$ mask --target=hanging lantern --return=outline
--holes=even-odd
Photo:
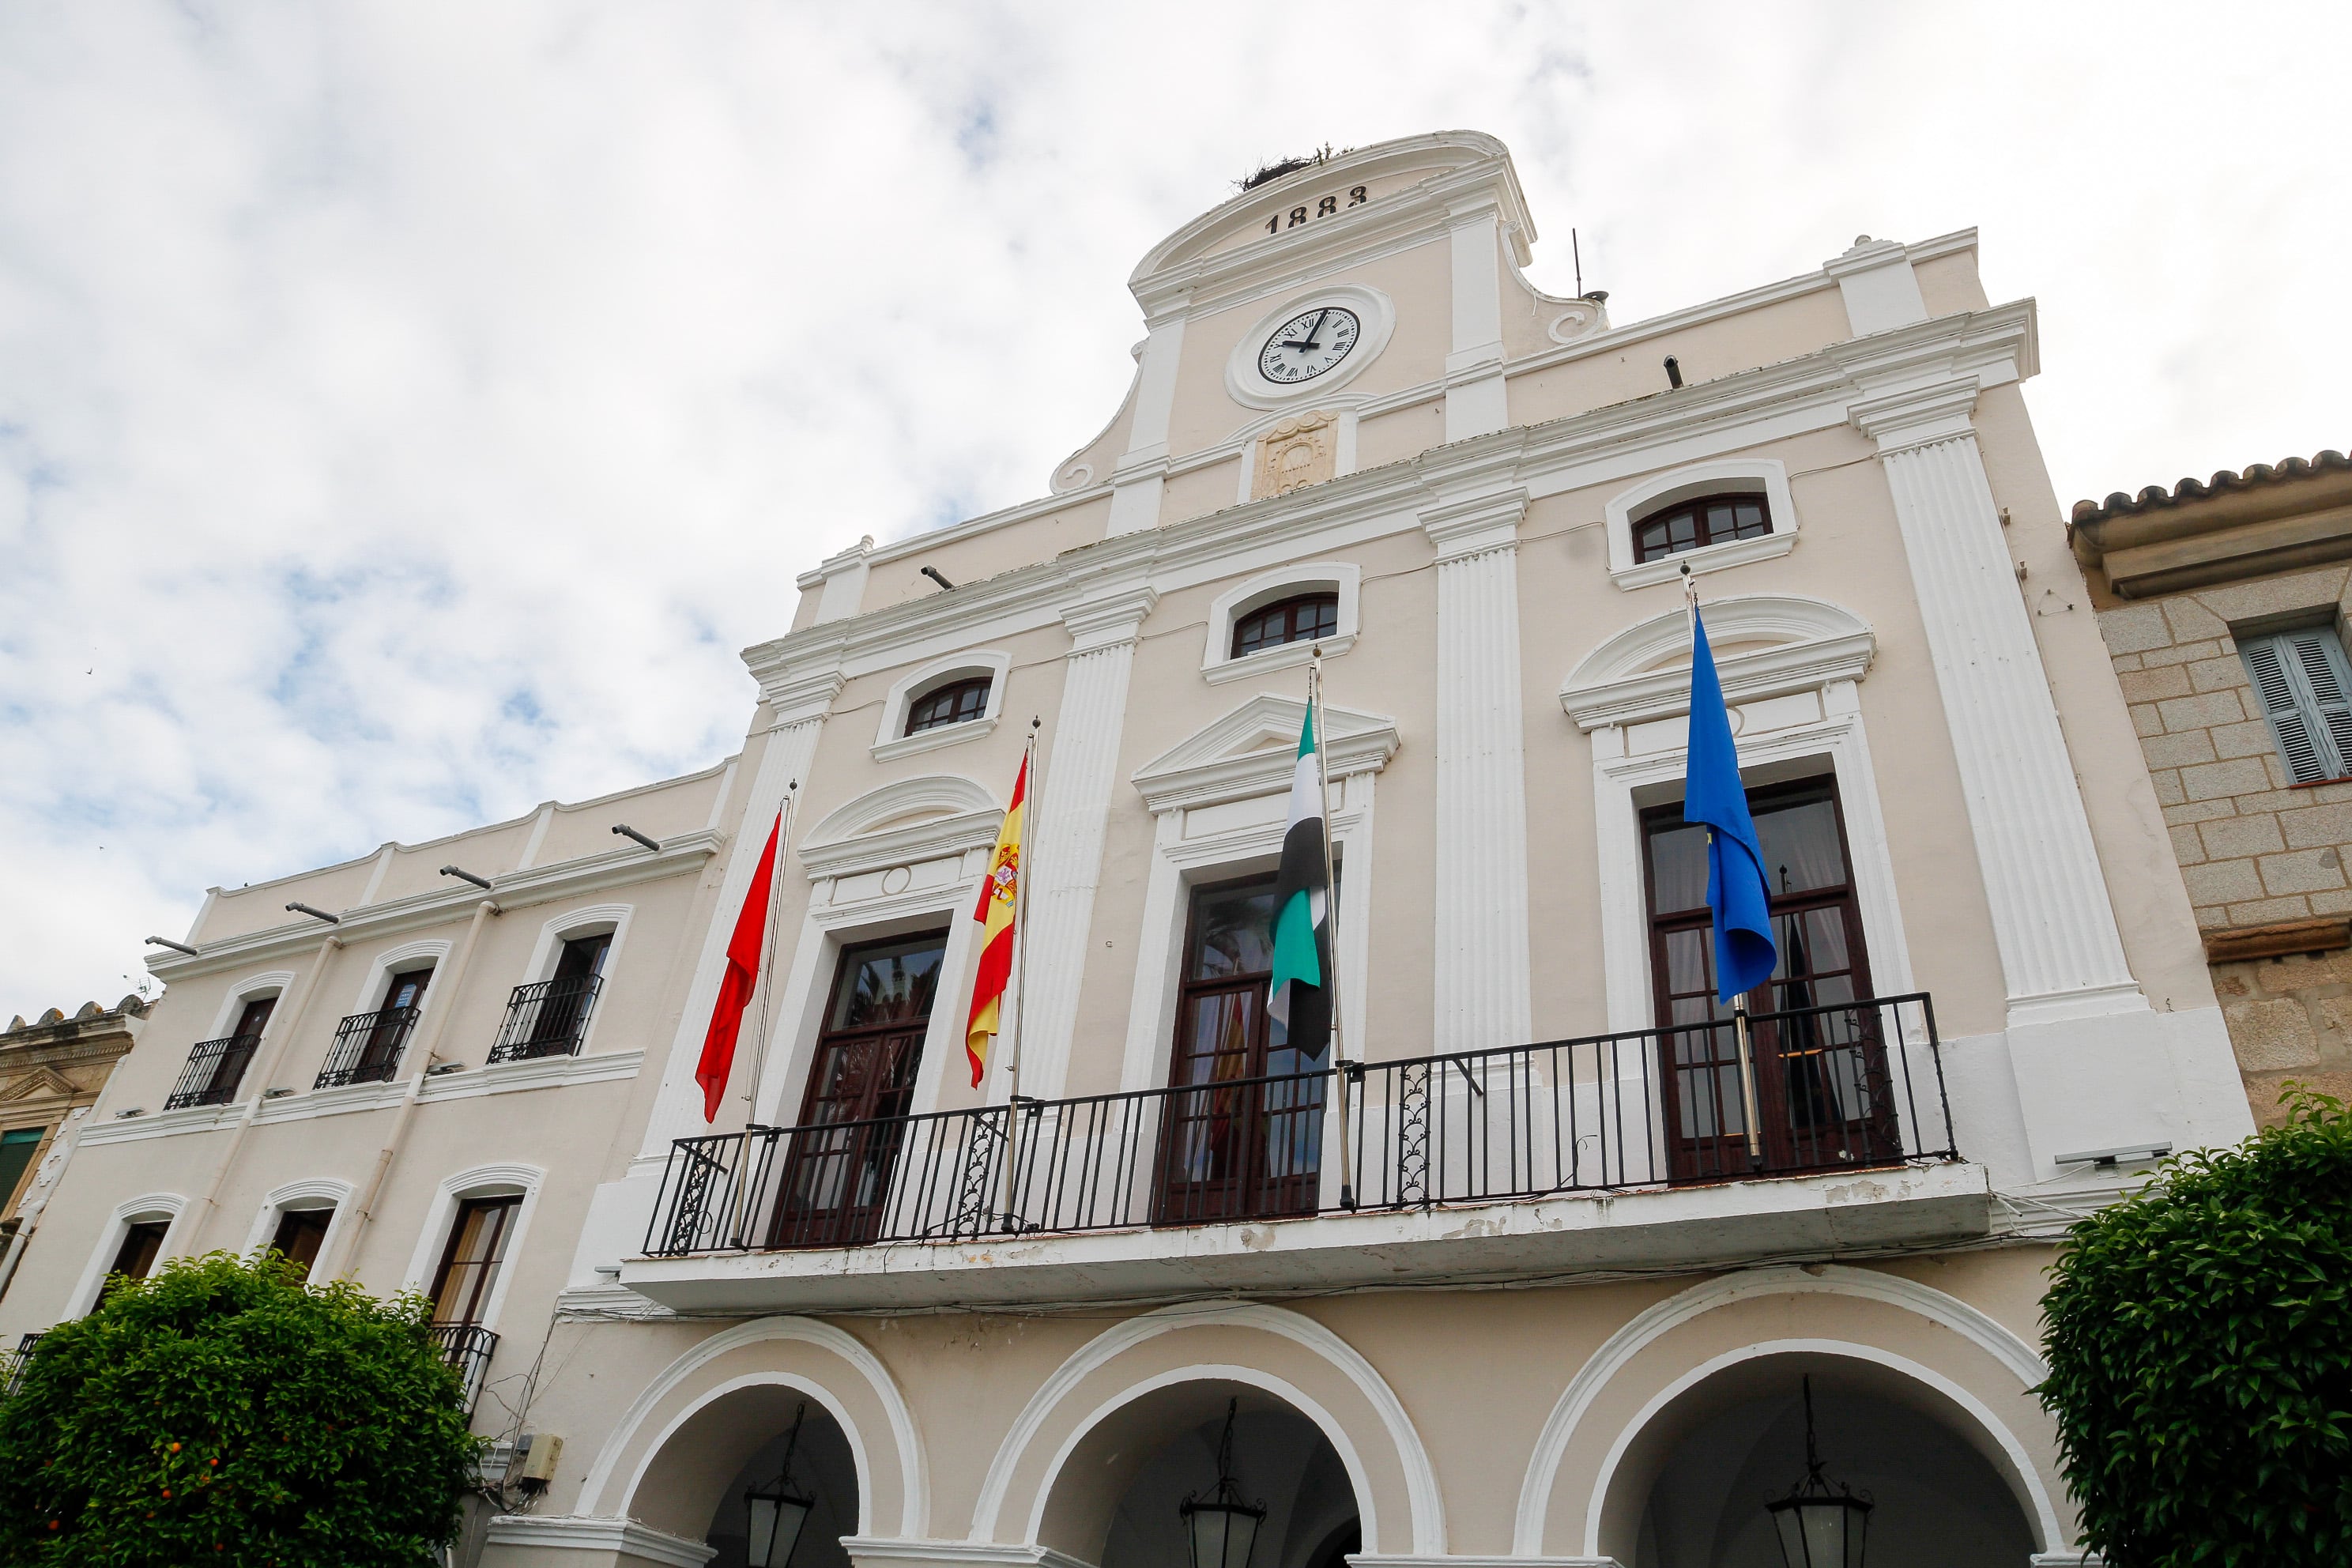
[[[1256,1533],[1268,1510],[1262,1502],[1254,1505],[1245,1501],[1233,1473],[1232,1450],[1237,1401],[1231,1399],[1218,1452],[1218,1481],[1208,1498],[1189,1494],[1179,1507],[1190,1546],[1192,1568],[1247,1568]]]
[[[1787,1568],[1863,1568],[1868,1518],[1874,1504],[1841,1485],[1833,1489],[1824,1477],[1816,1445],[1809,1375],[1802,1384],[1806,1421],[1806,1475],[1785,1497],[1767,1502]]]
[[[749,1530],[747,1562],[752,1568],[784,1568],[788,1564],[814,1501],[813,1497],[794,1491],[789,1475],[805,1413],[805,1402],[798,1405],[778,1478],[765,1489],[753,1488],[745,1494]]]

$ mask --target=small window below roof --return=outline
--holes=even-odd
[[[953,681],[931,690],[909,705],[905,733],[909,736],[927,731],[979,720],[985,712],[992,682],[992,677],[983,676]]]
[[[1637,521],[1633,528],[1635,559],[1639,563],[1655,561],[1680,552],[1738,540],[1766,537],[1772,532],[1770,511],[1766,497],[1759,493],[1725,493],[1680,501]]]
[[[2352,777],[2352,672],[2335,630],[2318,626],[2240,638],[2238,649],[2261,700],[2292,784],[2310,784]]]
[[[1288,644],[1329,638],[1337,634],[1339,620],[1339,595],[1335,592],[1318,592],[1281,600],[1240,617],[1234,622],[1231,650],[1234,658]]]

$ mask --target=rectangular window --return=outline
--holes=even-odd
[[[2324,626],[2240,638],[2239,650],[2256,690],[2293,783],[2312,784],[2352,776],[2352,668],[2347,668],[2345,651],[2335,631]]]
[[[289,1262],[299,1265],[306,1279],[316,1260],[335,1211],[329,1207],[302,1210],[290,1210],[283,1213],[270,1244],[272,1249],[283,1255]]]
[[[135,1280],[144,1279],[152,1269],[170,1226],[169,1219],[135,1222],[128,1226],[109,1271],[109,1277],[98,1298],[101,1305],[117,1287],[118,1279]]]
[[[13,1204],[16,1193],[47,1130],[42,1127],[11,1129],[0,1134],[0,1213],[5,1213]]]
[[[464,1200],[460,1205],[431,1293],[435,1304],[434,1321],[440,1324],[472,1324],[480,1322],[500,1268],[521,1200],[520,1194]]]

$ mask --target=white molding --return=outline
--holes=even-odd
[[[1152,813],[1213,805],[1289,789],[1307,705],[1302,698],[1262,692],[1236,706],[1135,770],[1129,780]],[[1325,767],[1332,779],[1381,771],[1402,744],[1395,721],[1389,717],[1327,704],[1323,706]]]
[[[211,1030],[204,1038],[207,1040],[225,1037],[246,1005],[268,995],[282,1000],[298,977],[295,971],[281,969],[248,975],[232,984],[227,989],[217,1009]],[[268,1039],[272,1025],[278,1022],[278,1009],[273,1007],[270,1020],[264,1025],[263,1038]]]
[[[857,1568],[866,1568],[868,1563],[892,1564],[909,1563],[968,1565],[971,1568],[1095,1568],[1094,1564],[1035,1542],[1013,1544],[967,1541],[916,1540],[860,1535],[841,1537],[841,1544]]]
[[[995,650],[977,649],[929,661],[908,673],[890,688],[884,700],[871,755],[879,763],[946,745],[982,738],[994,730],[1001,717],[1011,664],[1010,654]],[[940,686],[962,679],[985,675],[991,683],[982,712],[973,720],[939,726],[911,735],[904,732],[908,711],[914,702]]]
[[[1874,633],[1858,615],[1826,601],[1790,595],[1750,595],[1719,601],[1704,606],[1712,644],[1771,643],[1777,645],[1717,658],[1726,700],[1734,705],[1864,678],[1875,656]],[[1559,693],[1563,711],[1587,731],[1688,713],[1691,636],[1684,611],[1677,609],[1627,626],[1594,647],[1565,678]]]
[[[1822,693],[1822,716],[1815,721],[1735,738],[1742,772],[1822,758],[1836,781],[1859,913],[1874,990],[1884,995],[1908,994],[1914,983],[1891,854],[1856,689],[1851,683],[1838,683]],[[1644,786],[1677,784],[1686,776],[1686,748],[1682,743],[1628,757],[1622,730],[1596,732],[1593,742],[1593,795],[1608,1028],[1613,1031],[1652,1028],[1655,1025],[1646,886],[1636,793]]]
[[[601,984],[573,1055],[582,1058],[589,1057],[601,1019],[609,1009],[609,995],[616,982],[634,913],[633,904],[611,903],[577,908],[546,920],[537,936],[521,985],[537,984],[552,979],[563,941],[609,931],[611,940],[600,968]]]
[[[1198,1327],[1234,1327],[1264,1331],[1302,1347],[1340,1373],[1368,1403],[1381,1421],[1406,1484],[1413,1551],[1423,1553],[1442,1552],[1446,1535],[1442,1495],[1428,1452],[1402,1401],[1370,1362],[1331,1329],[1286,1309],[1258,1303],[1215,1306],[1196,1302],[1156,1309],[1112,1326],[1073,1352],[1036,1389],[996,1449],[983,1480],[969,1537],[975,1542],[993,1537],[1014,1475],[1047,1420],[1087,1376],[1132,1348],[1166,1334]]]
[[[542,1167],[521,1163],[494,1163],[476,1166],[445,1176],[438,1184],[403,1279],[403,1289],[423,1292],[430,1289],[432,1273],[446,1246],[459,1203],[466,1198],[520,1193],[522,1198],[489,1296],[477,1322],[494,1332],[519,1268],[548,1173]]]
[[[470,1069],[428,1077],[418,1089],[420,1101],[437,1102],[492,1095],[633,1079],[641,1071],[646,1052],[637,1049],[605,1053],[585,1053],[488,1064]]]
[[[470,885],[435,889],[369,908],[346,910],[334,932],[346,948],[422,928],[461,921],[487,897],[506,911],[667,877],[696,875],[726,841],[722,832],[701,830],[667,837],[657,853],[636,847],[492,876],[488,894]],[[318,923],[305,920],[201,945],[196,958],[170,952],[146,960],[150,972],[169,983],[277,957],[308,954],[319,942]]]
[[[1727,455],[1773,439],[1845,426],[1853,405],[1868,399],[1860,379],[1929,372],[1990,386],[2018,381],[2034,370],[2034,310],[2031,300],[1951,316],[1688,387],[1673,398],[1637,399],[1532,426],[1520,426],[1200,518],[1125,533],[942,594],[872,611],[853,620],[807,628],[746,650],[744,661],[764,688],[791,672],[870,674],[1053,626],[1075,590],[1106,576],[1145,583],[1165,593],[1204,584],[1288,559],[1344,550],[1414,528],[1433,488],[1468,468],[1482,468],[1535,498],[1637,478],[1664,466]],[[913,551],[982,530],[978,522],[916,539]],[[1559,353],[1578,355],[1620,334],[1611,333]]]
[[[248,1108],[242,1100],[222,1105],[194,1106],[124,1120],[89,1123],[79,1136],[78,1144],[88,1146],[124,1142],[208,1131],[241,1121]]]
[[[1024,1535],[1033,1542],[1043,1532],[1046,1510],[1064,1469],[1086,1436],[1121,1408],[1160,1389],[1194,1382],[1238,1383],[1273,1395],[1317,1426],[1339,1458],[1357,1505],[1362,1540],[1379,1540],[1378,1496],[1353,1437],[1329,1409],[1290,1381],[1254,1367],[1230,1363],[1203,1363],[1165,1370],[1128,1384],[1074,1425],[1048,1461],[1035,1493]]]
[[[1612,497],[1604,505],[1611,581],[1625,591],[1676,579],[1686,565],[1694,576],[1784,554],[1793,548],[1800,521],[1781,461],[1761,457],[1730,457],[1687,464],[1655,475]],[[1640,521],[1676,502],[1717,492],[1759,494],[1765,499],[1771,531],[1766,536],[1705,546],[1646,563],[1636,562],[1632,531]]]
[[[697,1343],[676,1357],[639,1392],[605,1440],[579,1493],[583,1503],[626,1507],[666,1436],[687,1416],[717,1395],[706,1394],[643,1447],[622,1498],[607,1500],[617,1468],[662,1402],[706,1365],[734,1350],[772,1341],[800,1342],[832,1353],[859,1375],[884,1412],[898,1468],[902,1500],[898,1531],[903,1537],[922,1539],[929,1531],[929,1477],[921,1438],[903,1394],[887,1367],[866,1346],[838,1328],[807,1318],[772,1317],[734,1326]],[[871,1525],[863,1516],[872,1495],[864,1435],[829,1390],[811,1388],[835,1415],[857,1457],[861,1490],[861,1529]],[[793,1386],[807,1387],[811,1380],[795,1380]]]
[[[425,939],[410,942],[378,952],[370,961],[365,978],[347,1016],[366,1014],[382,1009],[393,974],[412,973],[418,968],[431,967],[436,979],[444,978],[440,972],[455,944],[448,939]],[[428,981],[419,1021],[421,1028],[423,1010],[432,1008],[438,994]],[[418,959],[431,959],[430,965],[412,962]],[[392,966],[397,964],[407,966],[395,972]]]
[[[1615,1331],[1582,1365],[1557,1401],[1537,1440],[1522,1483],[1516,1517],[1513,1555],[1527,1559],[1541,1552],[1550,1499],[1575,1431],[1608,1384],[1646,1347],[1681,1325],[1720,1307],[1765,1296],[1827,1294],[1879,1301],[1922,1316],[1954,1332],[2002,1364],[2029,1389],[2049,1375],[2047,1366],[2030,1344],[1984,1312],[1957,1298],[1900,1276],[1833,1263],[1802,1267],[1779,1266],[1746,1270],[1704,1282],[1645,1310]]]
[[[803,857],[847,841],[870,836],[877,828],[919,812],[966,813],[992,810],[1001,813],[1004,806],[984,785],[962,774],[928,774],[893,780],[859,795],[827,814],[803,834],[799,850]]]
[[[1681,1373],[1652,1397],[1618,1435],[1594,1479],[1584,1531],[1587,1552],[1598,1553],[1607,1500],[1617,1471],[1641,1433],[1677,1399],[1712,1377],[1734,1366],[1782,1355],[1829,1355],[1882,1366],[1943,1396],[1977,1426],[2000,1451],[2024,1491],[2033,1530],[2042,1542],[2063,1538],[2056,1509],[2024,1443],[1992,1410],[1959,1384],[1916,1359],[1862,1342],[1808,1337],[1763,1341],[1726,1351]]]
[[[488,1526],[490,1543],[502,1548],[541,1548],[568,1553],[611,1553],[616,1558],[637,1558],[669,1568],[699,1568],[718,1554],[716,1548],[658,1531],[628,1518],[509,1513],[495,1516]]]
[[[1213,684],[1242,679],[1308,662],[1318,646],[1327,658],[1339,657],[1353,647],[1360,630],[1360,566],[1349,562],[1317,561],[1285,566],[1250,577],[1222,593],[1209,606],[1202,667],[1203,678]],[[1336,631],[1329,638],[1288,643],[1238,658],[1230,654],[1234,622],[1268,605],[1297,595],[1324,590],[1337,594]]]
[[[252,1118],[257,1123],[276,1123],[392,1108],[408,1094],[410,1073],[389,1080],[354,1083],[321,1089],[315,1088],[272,1099],[263,1099],[252,1107]]]
[[[152,1191],[118,1203],[100,1231],[99,1246],[93,1250],[69,1300],[66,1318],[79,1318],[92,1310],[113,1259],[120,1251],[131,1225],[164,1217],[170,1222],[155,1258],[156,1268],[175,1256],[187,1240],[189,1199],[182,1194]]]
[[[332,1258],[350,1215],[351,1199],[355,1190],[351,1183],[334,1178],[315,1178],[285,1184],[266,1194],[241,1252],[249,1258],[268,1244],[283,1214],[295,1210],[332,1209],[332,1215],[317,1254],[320,1258]]]
[[[1234,401],[1252,409],[1289,410],[1309,404],[1351,382],[1375,361],[1393,335],[1396,308],[1391,297],[1381,289],[1359,283],[1328,283],[1289,295],[1267,310],[1244,331],[1229,355],[1224,370],[1225,388]],[[1258,355],[1272,331],[1307,310],[1327,308],[1345,309],[1359,318],[1360,331],[1356,346],[1332,370],[1296,384],[1269,382],[1258,370]]]

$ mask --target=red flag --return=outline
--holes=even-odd
[[[730,1073],[742,1015],[753,992],[762,952],[782,821],[781,809],[759,862],[727,949],[727,963],[695,1077],[705,1091],[706,1122],[713,1122]]]

